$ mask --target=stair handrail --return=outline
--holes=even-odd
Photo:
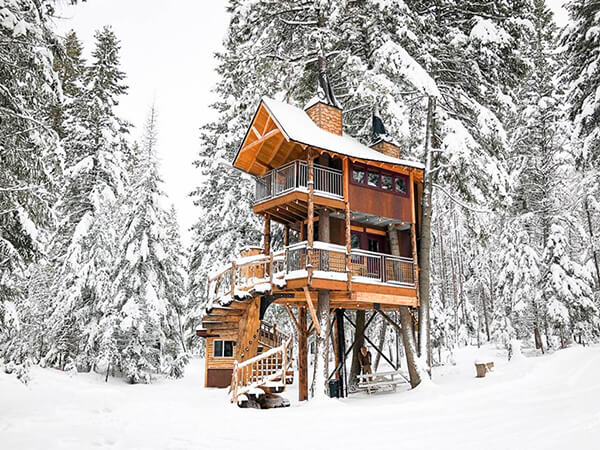
[[[249,359],[240,363],[236,359],[234,362],[231,387],[232,402],[237,404],[240,395],[248,393],[248,392],[280,377],[285,388],[287,370],[291,364],[291,351],[293,341],[291,335],[281,346],[271,349],[266,352]],[[264,362],[270,358],[276,357],[280,354],[281,368],[266,376],[253,375],[253,371],[258,371],[261,362]],[[254,381],[248,384],[244,384],[244,373],[248,367],[250,371],[249,379]]]

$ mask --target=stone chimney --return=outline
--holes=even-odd
[[[312,101],[305,107],[305,111],[317,126],[333,134],[342,135],[343,124],[342,121],[342,110],[334,106],[318,101],[314,104]]]
[[[377,106],[373,110],[373,133],[370,147],[386,155],[397,158],[401,158],[401,150],[399,145],[387,135],[384,125]]]
[[[343,126],[342,117],[342,108],[335,96],[330,83],[324,56],[321,53],[318,58],[319,69],[319,73],[317,91],[317,95],[311,99],[304,109],[309,116],[320,128],[337,135],[342,135]]]

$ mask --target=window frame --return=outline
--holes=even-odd
[[[396,173],[365,164],[361,163],[353,163],[349,166],[351,172],[349,178],[351,184],[358,186],[407,198],[410,197],[410,189],[411,189],[409,176],[402,174]],[[376,172],[379,174],[378,185],[376,186],[369,184],[368,180],[369,176],[369,172]],[[392,190],[384,189],[382,183],[383,183],[382,178],[384,175],[392,177]],[[403,179],[407,189],[407,193],[398,192],[396,189],[396,179]],[[353,173],[356,167],[364,172],[363,182],[354,181]]]
[[[235,348],[235,341],[231,340],[219,339],[214,339],[213,342],[213,358],[234,358]],[[225,343],[227,342],[231,342],[232,350],[232,355],[230,356],[225,356]],[[216,342],[222,342],[222,355],[216,355]]]

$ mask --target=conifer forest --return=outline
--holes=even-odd
[[[104,0],[0,0],[0,448],[597,448],[600,431],[600,2],[593,0],[218,0],[226,25],[220,34],[209,36],[215,49],[210,65],[216,82],[204,88],[214,99],[181,114],[194,114],[196,141],[187,149],[194,155],[194,189],[186,194],[194,209],[182,211],[163,176],[165,154],[172,164],[179,153],[161,133],[163,123],[179,119],[162,113],[160,99],[145,98],[143,117],[125,117],[122,104],[136,87],[124,58],[128,43],[109,22],[96,28],[93,40],[83,39],[64,13],[99,6]],[[290,228],[284,220],[256,212],[259,173],[276,166],[260,159],[244,171],[234,161],[269,137],[269,122],[282,129],[294,115],[266,108],[272,117],[262,130],[257,125],[263,97],[307,111],[317,101],[340,110],[344,137],[365,147],[382,137],[399,149],[401,160],[416,164],[421,172],[413,258],[418,254],[415,306],[380,310],[380,299],[367,308],[328,306],[323,317],[321,291],[276,294],[276,256],[308,240],[306,258],[312,254],[312,175],[308,175],[309,221]],[[290,339],[279,376],[289,408],[253,414],[234,405],[251,404],[268,386],[237,378],[244,344],[234,342],[228,356],[227,337],[218,349],[210,322],[251,295],[236,290],[250,248],[260,248],[272,265],[263,272],[270,294],[260,298],[260,319]],[[208,358],[236,358],[230,390],[210,388]],[[364,365],[377,376],[375,385],[389,383],[385,371],[405,371],[406,382],[391,392],[371,392]],[[346,199],[343,290],[351,300],[350,208]],[[230,297],[218,304],[214,281],[232,266]],[[313,240],[327,241],[329,215],[315,206],[314,219],[320,223]],[[156,16],[155,31],[173,48],[182,44],[172,35],[171,26]],[[353,394],[332,400],[329,379],[343,379]],[[475,379],[475,366],[493,361],[492,372]],[[301,370],[301,334],[306,334],[308,365]],[[333,165],[333,157],[314,155],[315,165]],[[300,158],[313,174],[312,150]],[[394,253],[394,241],[390,237],[389,252],[370,246],[368,252]],[[47,425],[30,414],[39,404]],[[294,139],[288,126],[278,147]],[[182,5],[152,2],[192,14]],[[172,68],[169,83],[177,84],[179,68]],[[302,401],[302,383],[309,385],[308,402]],[[179,216],[193,215],[191,228]],[[149,47],[145,58],[161,58]],[[368,365],[359,348],[369,348]],[[198,27],[212,18],[198,15]],[[306,265],[310,287],[313,267]]]

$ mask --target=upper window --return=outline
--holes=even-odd
[[[369,186],[375,187],[379,187],[380,183],[380,172],[376,171],[369,170],[368,175],[368,179],[367,181]]]
[[[214,340],[213,343],[213,357],[233,357],[233,353],[234,341]]]
[[[404,177],[396,177],[395,180],[395,191],[398,193],[406,195],[408,194],[408,190],[406,178]]]
[[[367,186],[374,189],[377,189],[398,194],[402,196],[409,196],[409,177],[405,175],[392,173],[371,167],[359,165],[353,165],[352,170],[352,183]]]
[[[365,177],[365,172],[363,168],[362,167],[354,166],[353,169],[352,174],[352,178],[353,182],[361,184],[364,183]]]

